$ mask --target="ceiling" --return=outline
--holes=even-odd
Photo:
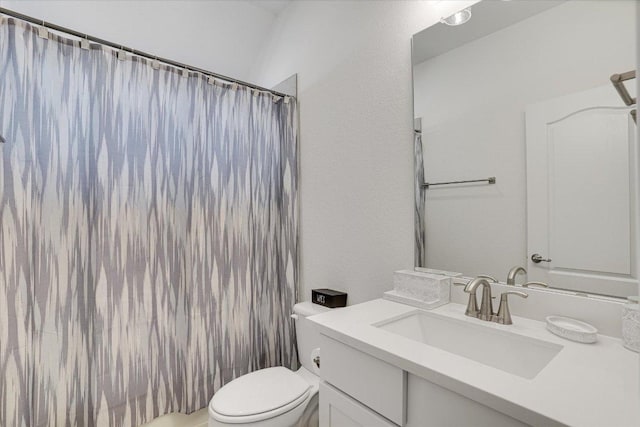
[[[278,14],[287,7],[293,0],[252,0],[251,4],[255,6],[266,10],[270,12],[275,16],[280,15]]]
[[[465,24],[458,26],[449,26],[439,23],[413,35],[413,64],[417,64],[477,39],[507,27],[560,4],[565,0],[512,1],[489,1],[485,0],[471,6],[472,18]]]

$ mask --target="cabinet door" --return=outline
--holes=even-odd
[[[407,427],[459,427],[463,426],[482,427],[528,427],[530,426],[498,411],[414,375],[408,375]],[[549,427],[558,425],[547,419],[532,425]]]
[[[327,336],[321,335],[320,347],[322,351],[322,363],[321,376],[322,380],[394,423],[398,425],[404,425],[405,421],[406,375],[401,369]]]
[[[319,391],[320,395],[319,408],[319,421],[320,427],[395,427],[397,426],[389,421],[355,400],[326,383],[322,381]]]

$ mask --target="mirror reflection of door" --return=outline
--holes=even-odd
[[[637,276],[635,231],[637,210],[636,192],[637,174],[632,159],[636,158],[636,126],[630,114],[631,108],[622,107],[610,84],[602,87],[580,92],[531,105],[526,110],[528,265],[529,280],[553,283],[555,287],[621,296],[637,294]],[[536,261],[531,257],[540,254]]]
[[[593,1],[482,1],[472,5],[472,18],[463,25],[451,27],[440,23],[415,34],[412,41],[414,117],[422,117],[422,157],[415,162],[424,169],[424,177],[415,182],[446,182],[497,177],[494,186],[482,183],[435,186],[417,193],[416,209],[422,209],[423,228],[416,227],[416,241],[424,241],[425,264],[429,268],[459,272],[471,278],[485,273],[505,283],[508,271],[515,266],[525,267],[529,274],[517,276],[516,284],[541,280],[551,287],[592,294],[622,297],[637,294],[640,224],[635,224],[637,190],[633,133],[638,131],[628,112],[633,108],[619,95],[611,80],[612,74],[626,75],[637,67],[637,2],[621,0]],[[637,78],[623,80],[629,92],[635,95]],[[531,138],[536,105],[538,109],[536,146]],[[536,263],[530,261],[533,254],[553,261]],[[554,148],[549,158],[547,144]]]

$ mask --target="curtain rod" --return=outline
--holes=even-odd
[[[177,68],[185,69],[231,83],[235,83],[253,89],[270,93],[285,98],[296,98],[289,95],[253,84],[196,67],[168,59],[149,54],[145,52],[124,46],[124,45],[112,42],[61,26],[7,9],[0,7],[0,13],[11,17],[53,30],[71,35],[98,44],[125,51],[134,55],[161,62]]]

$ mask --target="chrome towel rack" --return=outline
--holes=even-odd
[[[473,180],[452,181],[446,182],[428,183],[424,183],[423,182],[422,187],[427,189],[433,186],[449,185],[453,184],[457,184],[476,183],[485,182],[490,185],[491,184],[495,184],[496,182],[496,177],[489,177],[489,178]]]

